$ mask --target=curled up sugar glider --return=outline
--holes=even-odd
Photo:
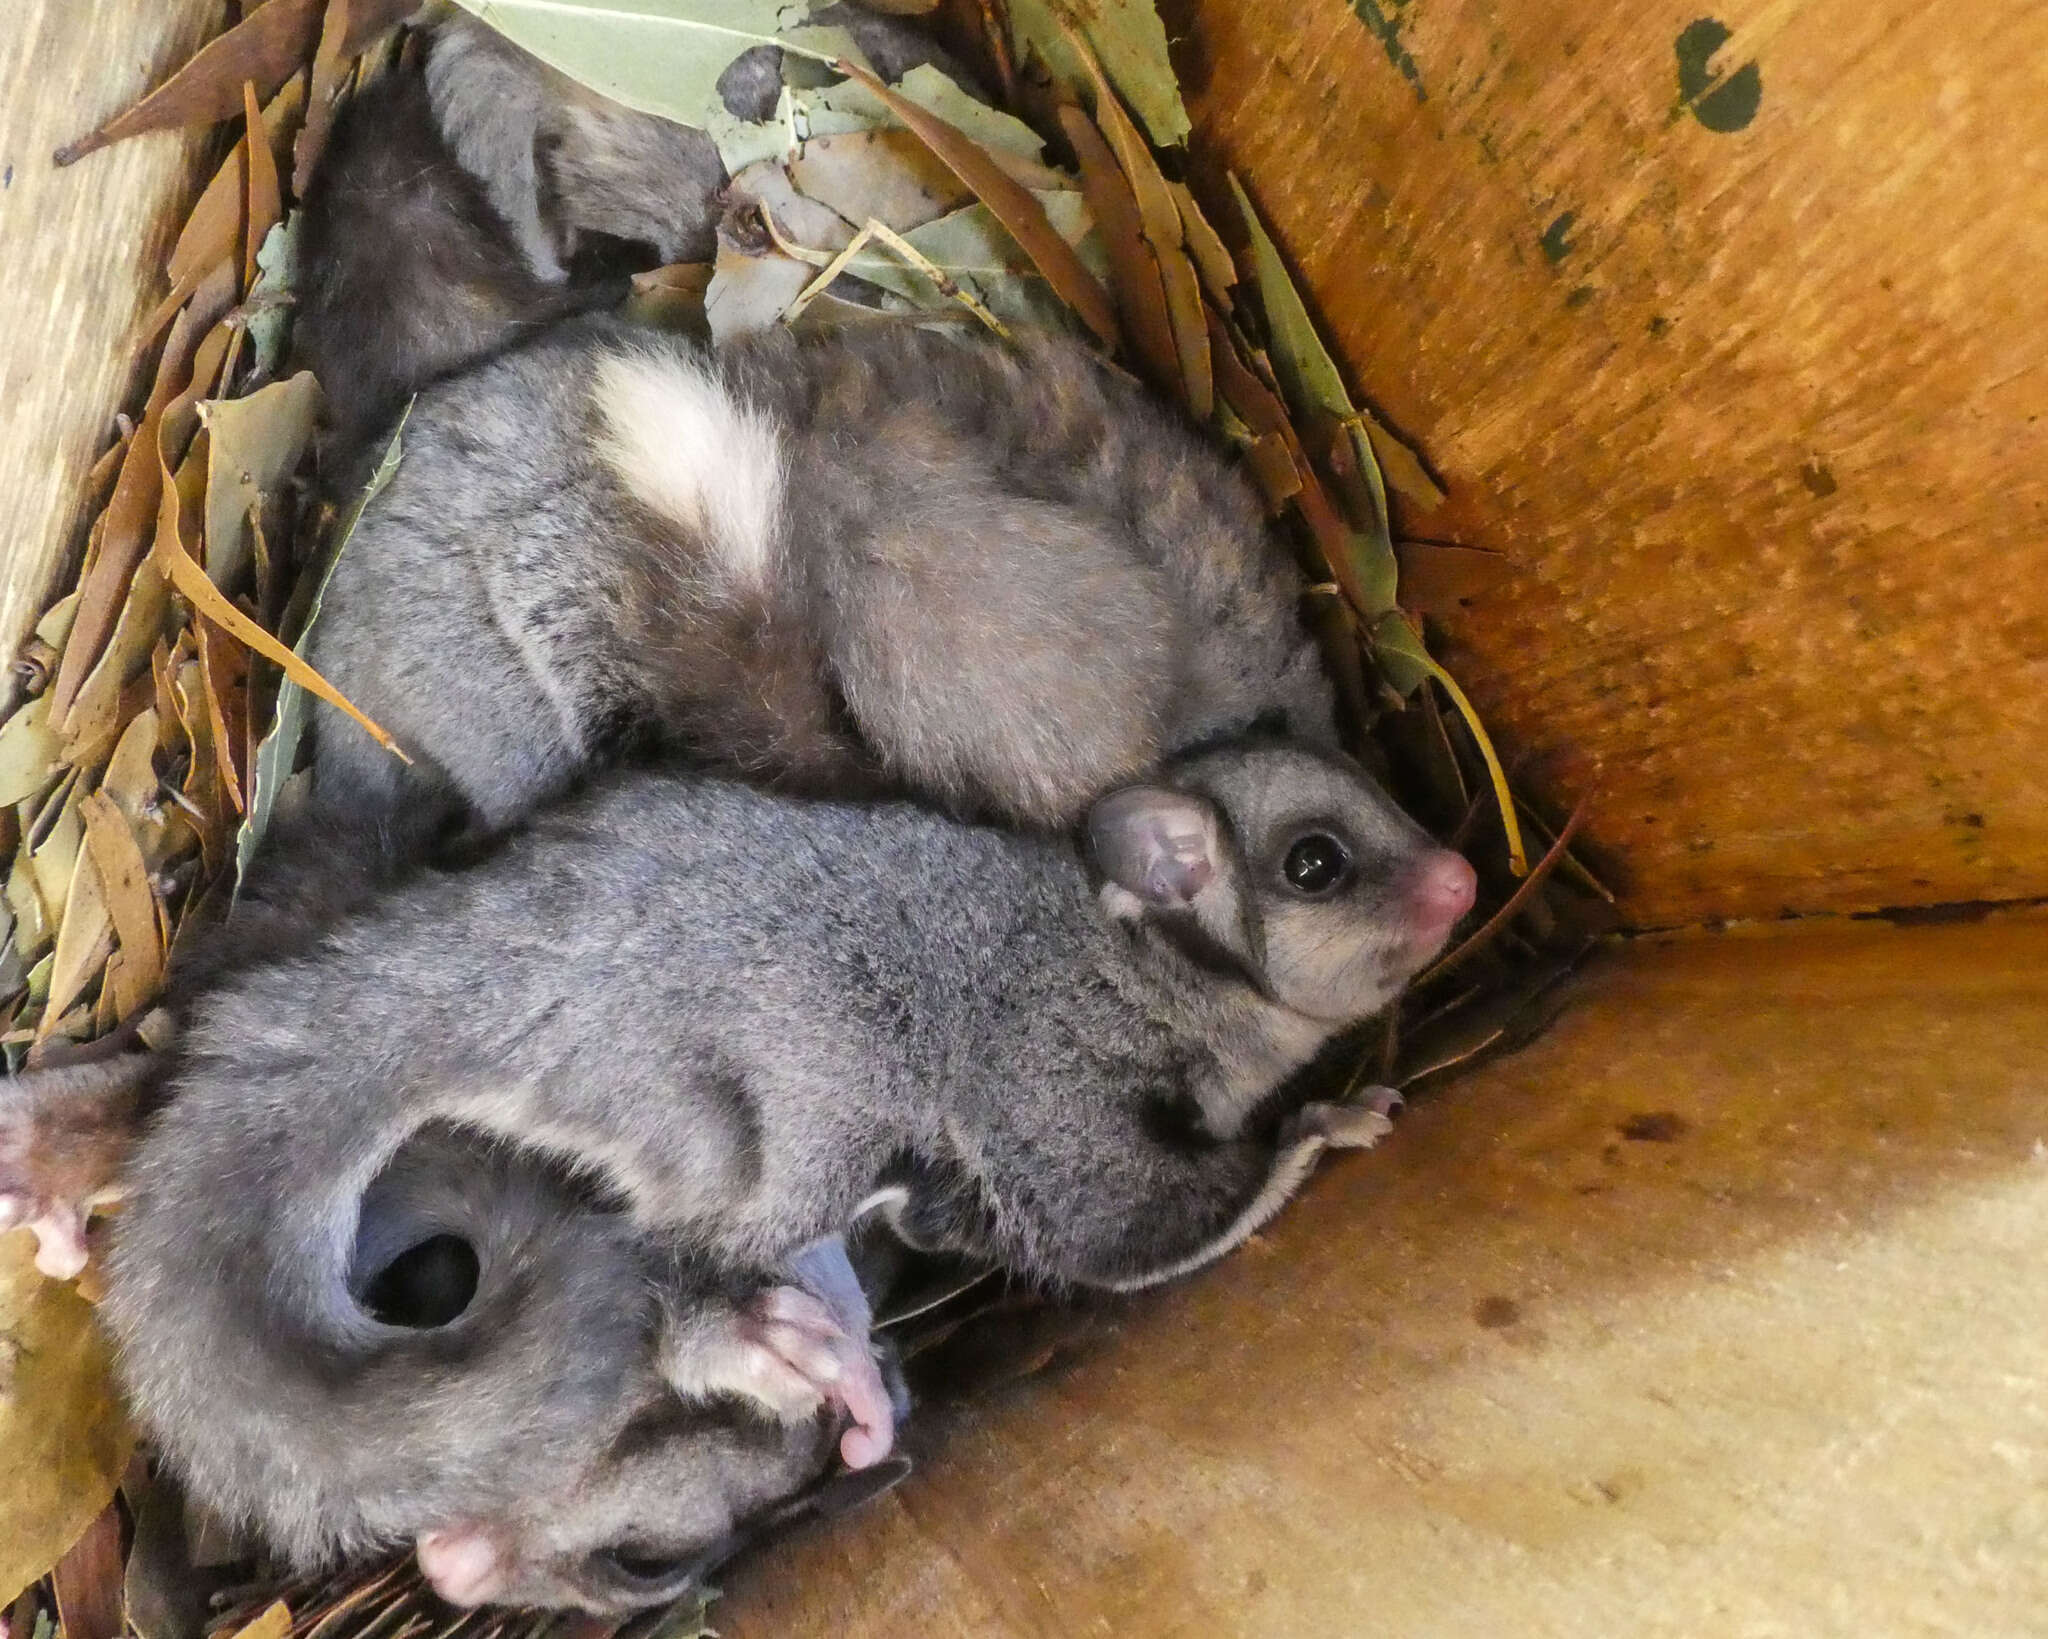
[[[972,1253],[1056,1286],[1132,1289],[1185,1273],[1226,1252],[1279,1208],[1326,1145],[1370,1142],[1387,1124],[1373,1109],[1300,1104],[1280,1090],[1329,1038],[1386,1004],[1472,902],[1471,868],[1431,843],[1350,763],[1282,742],[1252,740],[1193,755],[1092,805],[1082,843],[965,825],[911,804],[807,801],[691,774],[622,773],[539,817],[479,866],[399,885],[295,957],[232,971],[188,1008],[168,1101],[134,1162],[104,1302],[136,1415],[197,1497],[302,1555],[411,1534],[436,1582],[459,1598],[573,1601],[673,1598],[756,1499],[729,1496],[736,1483],[784,1485],[818,1454],[820,1385],[834,1386],[845,1436],[883,1436],[887,1420],[845,1349],[861,1327],[797,1304],[811,1335],[755,1347],[789,1284],[772,1273],[875,1210],[914,1243]],[[379,1183],[424,1136],[449,1131],[550,1156],[618,1205],[541,1256],[589,1261],[574,1281],[539,1272],[545,1302],[597,1308],[586,1332],[532,1308],[491,1228],[467,1255],[486,1272],[410,1331],[379,1319],[371,1278],[407,1235],[365,1252]],[[725,1440],[746,1433],[749,1462],[705,1471],[704,1420]],[[698,1273],[678,1305],[636,1259]],[[804,1367],[810,1341],[840,1357]]]

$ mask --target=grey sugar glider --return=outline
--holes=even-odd
[[[704,1561],[706,1535],[819,1460],[815,1369],[787,1407],[762,1383],[801,1348],[740,1348],[788,1259],[878,1206],[915,1242],[972,1252],[1049,1283],[1128,1289],[1177,1275],[1227,1250],[1280,1206],[1328,1142],[1369,1142],[1386,1124],[1371,1111],[1281,1106],[1275,1091],[1333,1035],[1388,1002],[1472,901],[1471,869],[1431,843],[1353,766],[1288,744],[1255,742],[1203,753],[1093,807],[1085,844],[964,825],[913,805],[812,802],[689,774],[621,773],[539,817],[478,866],[397,886],[296,955],[227,972],[188,1007],[168,1102],[137,1152],[103,1302],[136,1413],[197,1496],[303,1552],[415,1533],[436,1583],[458,1598],[582,1599],[674,1593]],[[397,1343],[364,1312],[362,1201],[419,1135],[449,1128],[557,1157],[625,1206],[493,1261],[491,1246],[524,1233],[516,1212],[488,1217],[475,1327],[482,1360],[462,1354],[463,1315]],[[770,1412],[730,1469],[707,1461],[705,1441],[738,1440],[729,1404],[708,1394],[748,1396]],[[680,1306],[634,1263],[665,1246],[701,1275]],[[500,1291],[489,1269],[548,1272],[574,1258],[587,1272]]]
[[[1032,334],[1015,345],[884,322],[821,338],[767,331],[715,352],[607,319],[581,318],[421,394],[406,422],[397,474],[365,511],[330,581],[310,658],[418,759],[411,771],[325,707],[316,726],[315,795],[337,811],[401,809],[445,781],[491,830],[511,822],[611,756],[620,737],[650,735],[666,748],[795,792],[906,792],[963,815],[1053,829],[1074,822],[1095,796],[1189,746],[1264,721],[1312,743],[1333,744],[1331,692],[1298,611],[1304,587],[1239,475],[1197,433],[1072,341]]]
[[[472,365],[569,313],[618,301],[624,292],[617,274],[669,262],[707,260],[713,255],[727,174],[709,135],[614,103],[542,63],[463,11],[441,6],[424,34],[421,65],[400,64],[345,106],[305,201],[293,353],[323,383],[339,471],[354,473],[362,446],[422,386]],[[931,62],[962,81],[959,66],[929,38],[904,21],[842,4],[824,8],[813,20],[843,27],[885,79]],[[737,58],[719,81],[720,97],[733,116],[757,120],[772,114],[781,82],[776,48],[756,47]]]

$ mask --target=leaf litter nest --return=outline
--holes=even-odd
[[[1065,325],[1082,331],[1234,449],[1314,581],[1312,610],[1354,748],[1413,812],[1481,867],[1483,920],[1330,1068],[1332,1078],[1412,1087],[1526,1039],[1549,1019],[1556,982],[1613,919],[1612,898],[1569,847],[1583,810],[1552,826],[1514,790],[1468,699],[1432,657],[1414,611],[1503,568],[1492,553],[1394,537],[1395,513],[1431,514],[1445,497],[1421,459],[1349,391],[1250,196],[1233,176],[1213,220],[1187,182],[1189,123],[1152,0],[1098,0],[1079,22],[1052,0],[947,0],[943,25],[988,69],[993,106],[928,66],[883,85],[840,33],[765,0],[754,39],[700,26],[706,0],[662,0],[655,18],[538,16],[525,0],[462,0],[515,40],[596,89],[711,132],[735,181],[717,261],[641,274],[627,307],[640,320],[724,336],[772,322],[833,327],[906,312],[930,323]],[[354,511],[311,506],[303,477],[322,396],[311,374],[284,375],[298,207],[343,100],[404,57],[419,0],[263,0],[140,102],[56,155],[59,165],[142,131],[218,123],[233,139],[165,261],[166,292],[144,330],[146,399],[87,477],[88,545],[73,589],[48,608],[13,666],[19,702],[0,730],[0,826],[10,858],[0,952],[0,1038],[10,1072],[52,1061],[141,1018],[157,997],[182,931],[221,909],[294,775],[309,689],[343,704],[298,653]],[[19,1499],[0,1504],[0,1588],[26,1585],[6,1615],[6,1639],[189,1639],[539,1639],[684,1639],[705,1630],[702,1601],[629,1619],[445,1608],[405,1557],[284,1582],[206,1529],[134,1449],[82,1294],[39,1280],[22,1254],[0,1260],[0,1332],[14,1377],[0,1403],[0,1469],[23,1476]],[[1114,1325],[1113,1305],[1059,1311],[980,1272],[939,1267],[883,1313],[925,1394],[947,1398],[1039,1369]],[[711,93],[720,71],[753,42],[782,46],[785,83],[773,118],[743,125]],[[870,0],[874,10],[925,13],[939,0]]]

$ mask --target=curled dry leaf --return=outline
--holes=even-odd
[[[253,544],[252,522],[297,470],[310,443],[322,403],[320,389],[310,372],[303,372],[239,398],[206,401],[198,409],[210,436],[205,497],[205,567],[215,585],[229,592],[241,583],[250,566]]]

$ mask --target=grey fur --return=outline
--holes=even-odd
[[[1031,335],[1015,347],[885,323],[826,339],[767,332],[712,354],[608,320],[583,319],[420,396],[396,476],[365,513],[329,586],[311,657],[324,674],[421,759],[413,773],[324,707],[317,726],[316,791],[334,809],[400,807],[445,779],[493,829],[511,822],[606,758],[621,727],[653,731],[686,754],[795,791],[907,791],[962,813],[1051,827],[1072,822],[1094,796],[1184,748],[1265,718],[1319,744],[1333,742],[1329,688],[1296,613],[1304,582],[1277,546],[1244,482],[1198,435],[1070,341]],[[601,455],[595,388],[609,359],[661,360],[710,373],[726,403],[776,429],[786,482],[765,592],[719,597],[713,546],[640,502]]]
[[[1321,1106],[1282,1119],[1272,1095],[1333,1033],[1384,1005],[1448,930],[1416,921],[1411,885],[1438,853],[1356,769],[1294,746],[1255,744],[1181,764],[1141,807],[1197,821],[1210,868],[1183,888],[1156,889],[1120,808],[1098,815],[1099,851],[1127,881],[1096,880],[1072,844],[959,825],[913,806],[808,803],[687,775],[620,776],[540,819],[479,867],[398,887],[301,953],[224,976],[189,1008],[169,1103],[134,1164],[104,1304],[136,1411],[203,1501],[262,1526],[299,1557],[465,1522],[493,1532],[522,1569],[506,1598],[596,1601],[592,1556],[620,1546],[686,1561],[720,1525],[789,1490],[823,1460],[815,1425],[700,1416],[666,1384],[706,1317],[729,1332],[793,1256],[880,1199],[911,1238],[995,1258],[1023,1275],[1077,1285],[1141,1285],[1225,1251],[1284,1198],[1322,1146],[1376,1133]],[[349,1286],[366,1192],[412,1146],[448,1126],[554,1155],[623,1201],[624,1216],[541,1206],[527,1185],[468,1215],[487,1266],[467,1355],[433,1332],[393,1339],[367,1322]],[[1353,867],[1340,890],[1312,901],[1289,887],[1281,863],[1304,830],[1340,837]],[[499,1302],[491,1268],[519,1270],[530,1300]]]

